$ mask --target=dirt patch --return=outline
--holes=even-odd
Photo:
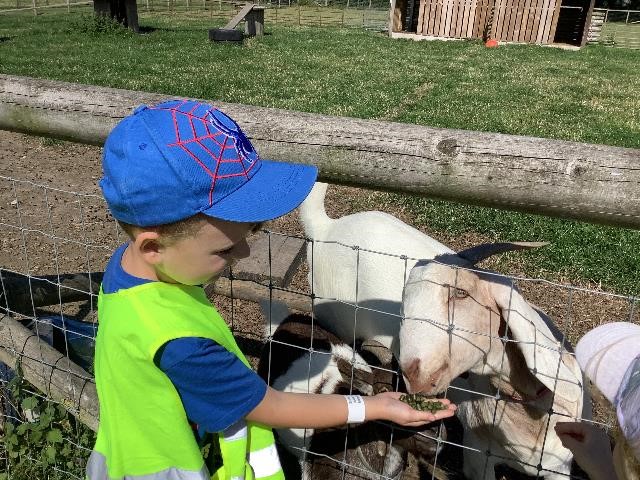
[[[97,183],[101,175],[100,148],[33,137],[0,131],[0,268],[27,275],[38,276],[64,273],[102,271],[111,253],[125,238],[107,211]],[[567,286],[561,277],[543,280],[529,279],[517,255],[509,255],[506,261],[487,261],[482,267],[495,268],[503,273],[523,278],[518,282],[525,296],[548,313],[573,344],[588,330],[604,322],[634,319],[635,305],[627,299],[603,292],[595,285]],[[264,341],[265,321],[258,304],[218,296],[213,299],[238,336],[239,342],[254,364]],[[345,187],[330,187],[325,206],[330,216],[336,217],[366,209],[384,210],[411,224],[413,219],[404,211],[385,200],[385,195],[377,192]],[[477,244],[488,240],[472,232],[455,237],[432,231],[425,232],[456,250]],[[91,320],[95,318],[95,305],[92,301],[56,306],[47,309],[47,313],[63,313]],[[295,212],[266,225],[267,229],[289,235],[304,235]],[[309,293],[304,263],[293,278],[290,289]],[[600,420],[611,421],[607,410],[597,410]]]

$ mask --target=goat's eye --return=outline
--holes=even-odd
[[[463,299],[468,297],[470,295],[469,294],[466,290],[459,288],[453,288],[453,297],[455,297],[457,299]]]

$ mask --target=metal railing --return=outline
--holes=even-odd
[[[621,10],[601,9],[595,8],[592,14],[588,35],[588,42],[601,44],[606,46],[640,49],[640,10]]]

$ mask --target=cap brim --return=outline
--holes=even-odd
[[[587,377],[591,380],[609,401],[613,403],[623,377],[630,364],[640,353],[640,325],[624,322],[615,322],[602,325],[590,331],[582,337],[576,346],[575,352],[577,361]]]
[[[317,168],[313,166],[272,161],[262,160],[259,169],[250,180],[232,193],[201,213],[209,216],[228,221],[253,223],[268,221],[286,214],[298,207],[310,192],[315,182],[317,175]]]

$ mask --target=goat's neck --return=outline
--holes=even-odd
[[[487,356],[486,363],[482,368],[482,372],[474,372],[487,376],[490,384],[504,396],[523,401],[532,401],[544,398],[548,392],[546,388],[531,372],[524,359],[523,355],[514,341],[508,331],[506,336],[509,340],[503,340],[505,329],[502,324],[497,339],[493,339],[491,348]]]

